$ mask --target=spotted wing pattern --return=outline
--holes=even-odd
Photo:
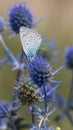
[[[20,37],[24,52],[28,60],[29,60],[33,59],[41,43],[41,39],[42,41],[41,36],[35,29],[25,28],[27,27],[21,27],[20,30]]]

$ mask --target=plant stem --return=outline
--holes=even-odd
[[[14,86],[14,90],[13,101],[15,101],[17,97],[17,89],[20,82],[21,71],[22,73],[21,69],[18,69],[18,71],[16,77],[16,81]],[[24,55],[23,48],[21,54],[19,64],[21,67],[21,65],[23,61]],[[15,106],[15,103],[13,103],[13,106]],[[19,67],[19,68],[20,68],[20,67]]]
[[[21,74],[21,69],[18,69],[17,75],[16,78],[17,83],[19,83]],[[20,65],[21,66],[21,65],[23,61],[24,55],[23,48],[22,50],[19,63]],[[16,87],[19,85],[15,84]],[[19,67],[19,68],[20,68],[20,67]]]
[[[17,130],[17,129],[12,119],[11,118],[9,119],[11,124],[13,128],[13,130]]]
[[[71,97],[73,94],[73,69],[72,71],[72,79],[70,87],[69,96],[68,95],[67,105],[70,101]]]
[[[66,110],[67,111],[66,114],[69,120],[73,127],[73,121],[72,117],[69,113],[69,110],[68,112],[69,108],[70,110],[72,106],[73,109],[73,103],[72,105],[73,101],[73,69],[72,72],[72,79],[71,83],[70,90],[67,102],[68,108],[68,110]]]
[[[47,97],[45,85],[43,86],[44,92],[44,97],[45,109],[45,114],[47,111]]]
[[[73,88],[73,69],[72,71],[72,79],[71,84],[71,88]]]
[[[32,105],[32,124],[35,124],[35,118],[34,111],[34,107]]]
[[[18,63],[14,56],[6,45],[6,44],[3,39],[2,35],[0,33],[0,41],[5,51],[8,55],[11,60],[13,61],[14,65],[17,65]]]

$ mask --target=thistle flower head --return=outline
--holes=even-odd
[[[70,69],[73,69],[73,45],[72,45],[68,47],[65,52],[65,62],[66,66]]]
[[[4,31],[5,27],[5,23],[4,20],[0,15],[0,33]]]
[[[40,55],[37,55],[32,61],[28,63],[28,66],[29,74],[32,80],[36,85],[40,87],[45,84],[50,83],[53,77],[52,76],[52,68],[46,59]]]
[[[20,3],[17,5],[15,4],[11,9],[9,12],[9,19],[10,25],[12,29],[16,34],[19,33],[19,30],[21,26],[23,26],[31,28],[33,24],[33,18],[32,14],[29,9],[27,9],[25,4]]]
[[[24,104],[31,105],[36,101],[37,103],[39,100],[39,94],[36,94],[34,97],[34,93],[37,87],[35,84],[30,84],[32,83],[27,80],[28,79],[24,80],[26,79],[22,79],[20,84],[18,88],[18,98],[24,106]]]

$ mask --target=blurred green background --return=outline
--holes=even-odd
[[[57,63],[53,64],[53,68],[55,69],[61,65],[63,64],[64,60],[64,52],[65,48],[73,43],[73,0],[20,0],[20,2],[26,2],[27,6],[32,12],[35,17],[33,18],[37,19],[44,15],[45,19],[45,20],[40,23],[36,26],[36,28],[39,32],[40,33],[50,41],[51,39],[55,39],[56,41],[56,49],[60,50],[60,56],[59,54]],[[5,100],[10,101],[12,98],[13,86],[15,81],[16,73],[17,72],[12,72],[10,67],[7,67],[3,66],[3,70],[0,71],[0,100]],[[57,73],[56,79],[63,81],[59,89],[61,93],[65,99],[66,101],[69,91],[69,86],[71,79],[71,72],[65,68],[58,74]],[[10,40],[9,41],[7,37],[10,36],[7,34],[5,35],[4,36],[4,40],[5,40],[8,47],[14,46],[14,49],[13,47],[12,51],[15,56],[21,50],[21,46],[20,42],[19,35],[16,37]],[[4,17],[6,21],[8,18],[8,11],[14,3],[14,2],[18,2],[15,0],[0,0],[0,15]],[[67,119],[68,118],[64,118],[62,126],[62,130],[73,130],[73,127],[72,127]],[[0,58],[4,57],[3,56],[3,49],[1,45],[0,46]],[[41,46],[42,48],[42,45]]]

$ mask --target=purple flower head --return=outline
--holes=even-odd
[[[66,66],[70,69],[73,69],[73,45],[72,45],[68,47],[65,52],[65,62]]]
[[[15,4],[11,9],[9,12],[9,19],[10,25],[13,31],[17,34],[19,33],[19,30],[21,26],[25,26],[26,27],[31,28],[33,24],[33,18],[32,14],[29,9],[27,9],[26,5],[22,3],[18,3],[20,4]]]
[[[39,87],[40,87],[45,84],[47,84],[48,81],[50,83],[52,79],[52,68],[46,59],[40,55],[36,55],[38,56],[34,56],[36,57],[31,61],[28,63],[28,67],[29,75],[34,83]]]

